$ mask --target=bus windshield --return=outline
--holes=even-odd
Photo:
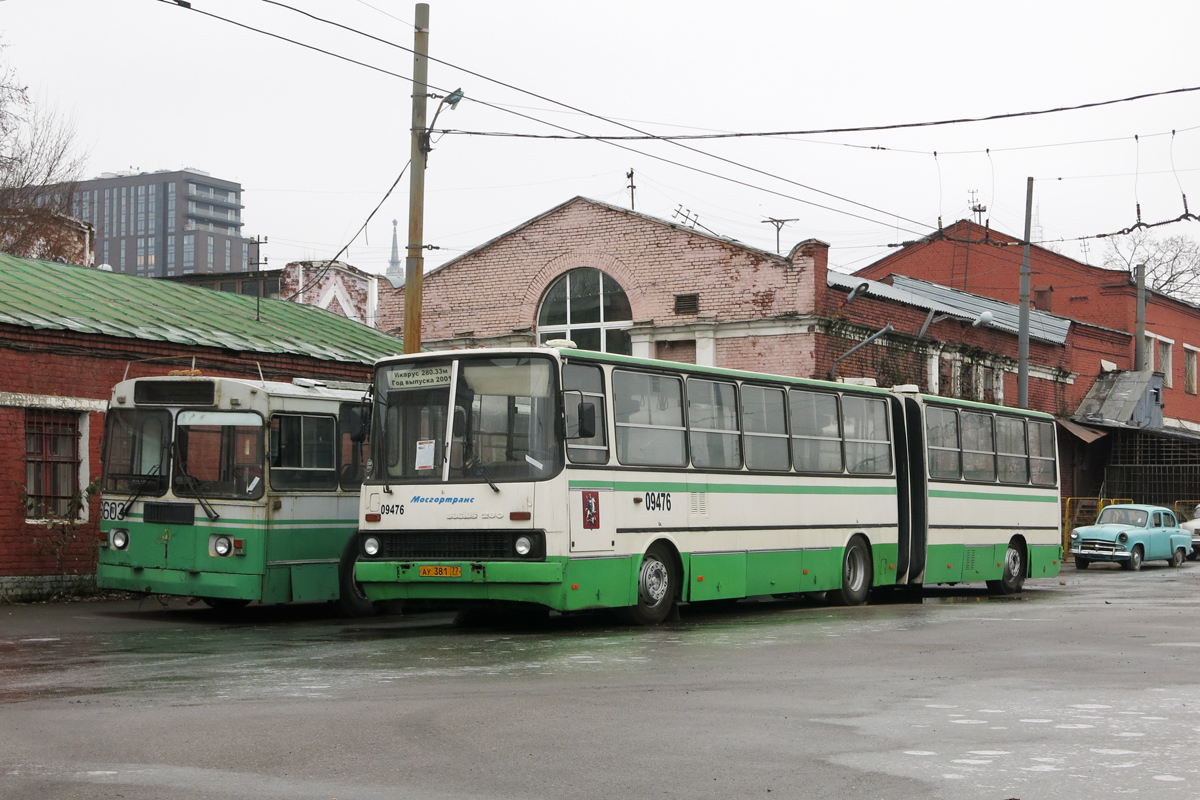
[[[158,497],[166,493],[171,421],[169,412],[163,409],[130,409],[118,408],[108,411],[104,453],[102,488],[105,493],[151,496]]]
[[[459,360],[386,365],[379,371],[377,424],[382,426],[377,435],[377,478],[401,482],[508,482],[542,480],[556,474],[562,466],[561,444],[555,436],[556,407],[553,362],[543,358],[516,357],[496,358],[477,357]]]
[[[247,412],[187,411],[178,413],[174,446],[175,462],[173,484],[175,495],[207,499],[215,497],[243,499],[254,499],[262,496],[265,488],[263,478],[263,420],[258,414]]]

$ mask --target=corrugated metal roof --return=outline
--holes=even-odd
[[[986,310],[993,316],[989,326],[1016,334],[1019,332],[1019,306],[902,275],[892,275],[892,286],[852,275],[828,272],[828,285],[848,289],[867,283],[866,295],[891,300],[973,322]],[[1072,320],[1031,308],[1030,313],[1030,337],[1053,344],[1065,345]]]
[[[323,360],[366,363],[403,351],[400,340],[333,313],[306,305],[219,292],[163,281],[69,265],[23,259],[0,253],[0,323],[40,329],[72,330],[76,332],[261,353],[282,353],[308,356]]]

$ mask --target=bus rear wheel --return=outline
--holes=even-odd
[[[855,536],[847,545],[844,552],[841,586],[838,590],[830,593],[830,598],[839,605],[854,606],[865,604],[873,581],[873,570],[868,546],[861,537]]]
[[[661,543],[655,543],[647,551],[643,558],[637,581],[637,603],[625,609],[624,614],[630,622],[642,625],[657,625],[666,619],[674,606],[678,592],[679,574],[673,557],[668,548]]]
[[[381,609],[370,601],[360,584],[355,579],[355,565],[357,561],[360,544],[360,538],[357,533],[348,540],[339,563],[339,605],[343,615],[352,618],[370,617],[379,614]]]
[[[1014,540],[1009,543],[1004,559],[1002,579],[986,581],[988,588],[996,594],[1007,595],[1019,593],[1022,589],[1026,576],[1027,566],[1024,546],[1020,541]]]

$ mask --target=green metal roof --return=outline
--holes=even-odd
[[[30,328],[68,330],[83,333],[253,352],[294,354],[332,361],[372,363],[380,357],[402,353],[402,341],[334,313],[302,304],[237,295],[163,281],[69,265],[24,259],[0,253],[0,323]]]

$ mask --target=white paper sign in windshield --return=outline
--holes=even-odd
[[[435,446],[435,440],[421,440],[416,442],[416,453],[415,468],[418,470],[431,470],[434,468]]]
[[[388,371],[388,389],[393,390],[407,390],[433,388],[450,385],[451,367],[448,365],[421,367],[402,371]]]

